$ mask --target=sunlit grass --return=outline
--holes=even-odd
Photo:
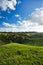
[[[12,44],[8,44],[0,46],[0,65],[43,65],[43,47],[39,46],[34,46],[26,45],[15,43],[10,43]]]

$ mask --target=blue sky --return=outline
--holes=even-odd
[[[6,29],[8,29],[7,31],[11,30],[10,31],[14,31],[15,32],[15,31],[24,31],[25,32],[25,31],[36,31],[36,32],[43,32],[43,0],[0,0],[0,31],[3,31],[4,30],[6,31]],[[8,29],[9,27],[10,29]],[[5,28],[7,28],[5,29]],[[40,29],[40,30],[39,29]]]

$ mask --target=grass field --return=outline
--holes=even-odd
[[[43,65],[43,47],[41,46],[34,46],[26,45],[15,43],[10,43],[12,44],[8,44],[0,46],[0,65]]]

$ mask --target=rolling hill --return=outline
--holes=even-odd
[[[16,43],[13,43],[9,44],[0,46],[0,65],[43,65],[43,47],[41,46],[32,46],[21,44]]]

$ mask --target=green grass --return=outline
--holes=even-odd
[[[10,44],[8,44],[0,46],[0,65],[43,65],[43,47],[41,46],[32,46],[26,45],[15,43],[14,44],[12,43]]]

